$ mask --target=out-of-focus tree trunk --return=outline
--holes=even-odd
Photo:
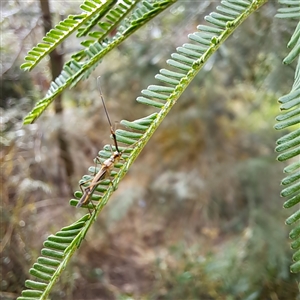
[[[60,152],[60,159],[65,168],[68,193],[72,194],[71,180],[74,170],[73,161],[72,161],[67,141],[62,128],[60,128],[57,133]],[[63,55],[56,49],[50,53],[50,64],[52,76],[53,80],[59,76],[61,72],[63,65]],[[52,29],[51,15],[50,11],[49,2],[48,0],[40,0],[40,4],[43,17],[43,22],[44,30],[45,34]],[[54,103],[55,103],[55,111],[58,116],[63,113],[62,98],[60,94],[56,99]]]

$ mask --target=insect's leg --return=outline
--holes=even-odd
[[[89,207],[87,207],[89,212],[90,216],[92,216],[92,212]],[[93,204],[91,201],[90,202]],[[95,207],[94,208],[95,210]]]
[[[95,176],[97,172],[96,171],[97,165],[99,165],[97,164],[102,165],[102,163],[100,157],[97,155],[95,158],[95,165],[94,176]]]
[[[87,203],[84,204],[87,205],[90,203],[92,204],[94,211],[96,208],[92,200],[88,199]],[[90,214],[91,216],[92,213],[89,207],[87,207]]]
[[[99,156],[96,156],[95,161],[95,165],[94,176],[95,176],[97,172],[96,169],[98,164],[102,165],[102,163]],[[93,207],[93,208],[95,211],[96,207],[93,202],[92,200],[89,200],[87,204],[91,203]],[[96,184],[91,184],[87,187],[91,188]],[[89,207],[88,209],[91,216],[91,211]],[[91,181],[94,179],[91,179],[87,181]],[[87,183],[85,182],[80,185]],[[82,191],[82,188],[81,189]]]
[[[94,185],[92,184],[88,186],[89,187],[83,188],[82,186],[89,182],[93,180],[92,178],[90,179],[89,179],[79,184],[80,189],[81,189],[83,195],[85,193],[87,188],[90,188]],[[94,209],[96,208],[94,204],[90,199],[87,204],[89,204],[89,202],[92,204]],[[91,213],[91,212],[89,208],[88,208],[90,215]],[[82,204],[79,206],[78,206],[79,208]]]
[[[92,204],[94,210],[96,210],[96,206],[94,204],[92,200],[88,201]],[[88,206],[88,208],[90,215],[92,214],[90,209]]]
[[[83,194],[84,194],[84,193],[86,189],[86,188],[83,188],[82,186],[89,182],[90,182],[94,179],[92,178],[89,179],[79,184],[79,186]],[[97,163],[98,163],[102,164],[99,157],[98,156],[94,159],[96,160],[95,172],[94,176],[96,175],[96,171]],[[91,185],[87,187],[87,188],[93,186]]]
[[[87,201],[82,200],[84,196],[84,192],[85,193],[80,185],[81,191],[82,189],[83,194],[82,198],[81,198],[76,206],[77,207],[82,207],[80,206],[87,204],[87,206],[90,202],[92,204],[94,209],[95,209],[95,207],[92,201],[88,199]],[[87,207],[91,216],[92,213],[89,207]],[[85,203],[86,202],[88,203]]]
[[[86,188],[81,187],[87,183],[92,181],[92,179],[93,178],[89,179],[79,184],[79,186],[83,194],[84,194]]]

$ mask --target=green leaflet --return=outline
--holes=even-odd
[[[277,146],[275,151],[279,153],[278,158],[279,161],[285,161],[293,158],[292,164],[284,168],[284,172],[289,174],[282,181],[283,189],[281,193],[281,197],[288,197],[284,204],[284,208],[290,208],[299,204],[300,198],[299,173],[300,163],[299,165],[300,143],[300,132],[299,128],[300,120],[300,38],[300,22],[299,22],[288,44],[288,48],[292,49],[283,62],[288,65],[298,58],[298,62],[296,68],[294,83],[290,93],[279,98],[280,108],[283,112],[282,114],[278,115],[276,119],[278,122],[275,126],[276,130],[286,129],[292,127],[291,132],[277,140]],[[299,20],[300,16],[300,10],[299,1],[291,0],[280,0],[279,2],[287,7],[279,8],[276,17],[281,18],[289,18]],[[290,238],[294,240],[292,243],[292,249],[298,249],[299,233],[299,225],[290,232]],[[293,256],[294,263],[291,267],[291,272],[296,273],[300,272],[300,256],[298,251]],[[299,209],[286,220],[286,225],[291,225],[300,220],[300,211]]]

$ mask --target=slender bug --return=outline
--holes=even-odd
[[[102,92],[100,87],[100,83],[99,81],[100,77],[98,77],[98,87],[105,112],[107,118],[110,126],[110,131],[112,135],[113,140],[116,151],[113,151],[111,147],[112,155],[101,164],[101,168],[91,181],[90,185],[84,188],[82,186],[88,182],[80,183],[80,188],[83,194],[76,207],[81,207],[81,206],[89,203],[91,196],[102,180],[109,179],[111,172],[115,166],[120,160],[124,151],[120,151],[118,147],[116,135],[111,123],[111,122],[105,103]],[[96,160],[100,161],[98,155]]]

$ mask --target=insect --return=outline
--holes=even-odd
[[[116,135],[113,129],[109,115],[105,104],[99,81],[100,77],[98,77],[98,86],[101,98],[105,112],[107,118],[110,126],[110,131],[112,135],[113,140],[116,151],[112,151],[112,155],[101,164],[101,168],[91,181],[90,185],[84,188],[81,187],[88,182],[80,183],[80,188],[83,194],[76,207],[81,207],[81,206],[89,203],[91,196],[97,187],[100,183],[102,181],[109,178],[114,167],[120,160],[124,151],[120,151],[118,147]],[[99,156],[95,159],[99,161]]]

